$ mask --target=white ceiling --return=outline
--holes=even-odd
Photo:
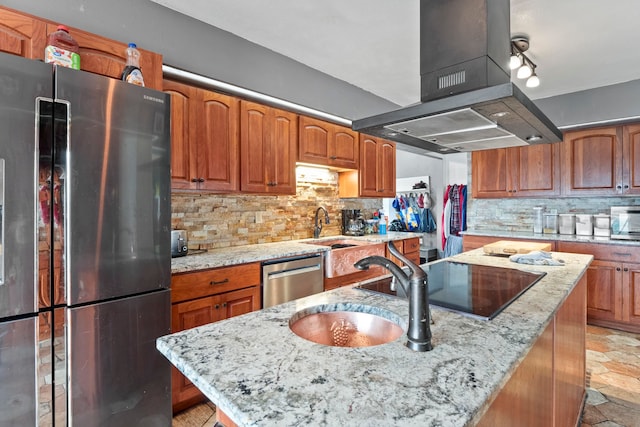
[[[419,76],[419,0],[297,0],[151,0],[227,31],[403,106],[418,102],[420,97]],[[530,98],[535,99],[633,80],[640,78],[640,57],[637,44],[639,39],[637,27],[640,4],[637,0],[511,0],[511,35],[527,35],[531,41],[527,55],[536,64],[541,83],[538,88],[530,89],[513,79]]]

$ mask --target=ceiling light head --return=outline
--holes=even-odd
[[[516,69],[522,65],[522,60],[520,56],[520,54],[513,54],[510,58],[509,67],[512,71]]]
[[[517,78],[524,79],[529,77],[532,75],[532,71],[531,67],[527,64],[523,64],[520,68],[518,68],[517,74]]]
[[[520,52],[525,52],[528,50],[529,46],[529,41],[528,37],[524,36],[516,36],[511,39],[512,45],[513,46]]]
[[[538,87],[540,83],[540,81],[536,73],[534,71],[533,74],[527,79],[526,86],[531,88]]]

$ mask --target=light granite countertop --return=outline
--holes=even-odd
[[[378,242],[385,242],[416,237],[420,237],[416,233],[402,232],[390,232],[385,235],[375,234],[360,236],[329,236],[316,239],[308,239],[239,246],[208,250],[207,252],[194,255],[189,255],[182,257],[172,258],[172,274],[187,272],[253,262],[258,262],[281,258],[319,253],[329,250],[329,246],[316,245],[312,242],[340,238]]]
[[[475,424],[551,320],[560,305],[586,270],[593,256],[553,252],[554,258],[562,258],[566,263],[563,267],[522,265],[510,262],[508,258],[483,255],[480,249],[448,258],[456,261],[548,272],[545,276],[491,321],[480,320],[432,306],[432,314],[435,324],[431,326],[434,349],[429,352],[415,352],[405,347],[406,335],[388,344],[359,348],[344,348],[319,345],[302,339],[290,331],[288,321],[296,311],[324,304],[344,304],[345,308],[366,306],[370,312],[388,311],[408,320],[408,301],[346,287],[304,298],[266,309],[159,338],[156,347],[215,404],[240,426],[298,426],[317,425],[340,426],[463,426]]]
[[[606,236],[592,236],[569,234],[552,234],[536,233],[524,231],[480,230],[467,230],[460,233],[465,235],[499,237],[515,239],[543,240],[548,241],[561,241],[568,242],[591,243],[636,246],[640,246],[640,241],[616,239],[612,239]]]

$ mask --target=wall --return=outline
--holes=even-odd
[[[329,212],[330,224],[323,224],[322,237],[341,234],[341,209],[361,209],[365,218],[371,218],[374,211],[382,206],[382,199],[340,199],[338,195],[337,176],[333,171],[334,179],[327,183],[308,182],[298,179],[296,196],[228,195],[189,193],[172,193],[172,228],[188,230],[189,249],[219,248],[243,245],[309,238],[313,237],[314,220],[316,209],[323,205]]]
[[[139,47],[163,54],[163,63],[188,71],[349,119],[359,118],[396,109],[397,105],[352,85],[320,72],[298,62],[222,30],[176,12],[147,0],[59,0],[53,1],[31,0],[3,0],[1,4],[10,8],[74,27],[126,43],[135,42]]]

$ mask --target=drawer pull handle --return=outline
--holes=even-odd
[[[631,253],[626,253],[614,252],[613,255],[620,256],[631,256]]]
[[[217,285],[227,283],[230,281],[228,280],[230,279],[226,278],[220,281],[210,281],[210,285]]]

